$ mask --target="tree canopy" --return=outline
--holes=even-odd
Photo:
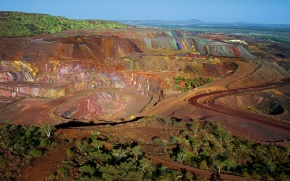
[[[40,34],[51,34],[63,31],[63,30],[86,29],[91,29],[114,28],[125,28],[129,26],[117,22],[98,20],[74,20],[68,19],[64,17],[58,16],[54,16],[43,14],[36,14],[30,13],[16,12],[0,11],[0,37],[15,37],[32,36]]]

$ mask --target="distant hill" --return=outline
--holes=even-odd
[[[105,21],[99,20],[73,20],[58,16],[53,16],[45,14],[34,14],[30,13],[16,12],[0,11],[0,37],[14,37],[29,36],[33,36],[39,34],[50,34],[59,32],[64,30],[83,29],[90,29],[113,28],[125,28],[129,25],[125,25],[118,22]]]
[[[135,26],[142,25],[156,26],[161,25],[191,25],[204,23],[205,22],[195,19],[192,19],[188,20],[174,20],[170,21],[164,20],[117,20],[118,22],[131,25],[137,25]]]

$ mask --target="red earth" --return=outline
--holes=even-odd
[[[258,116],[243,109],[241,105],[236,98],[229,96],[229,92],[236,96],[243,91],[272,91],[266,98],[270,100],[282,91],[278,89],[281,83],[271,87],[272,83],[286,78],[290,75],[276,63],[276,56],[271,56],[271,62],[264,62],[257,59],[249,60],[242,57],[212,57],[208,55],[193,55],[194,38],[189,38],[187,33],[180,31],[175,32],[171,31],[136,29],[127,29],[123,30],[87,30],[62,32],[54,35],[47,35],[32,37],[0,39],[1,60],[0,71],[0,122],[5,122],[9,119],[12,124],[39,125],[49,122],[55,126],[75,120],[82,122],[99,124],[122,123],[118,125],[85,127],[89,130],[67,129],[61,129],[56,132],[65,138],[80,138],[90,135],[92,131],[98,128],[102,134],[109,135],[114,139],[134,140],[144,145],[154,136],[167,139],[179,131],[169,127],[165,128],[157,122],[151,122],[146,118],[152,116],[172,117],[187,121],[195,118],[201,122],[208,121],[218,121],[232,132],[232,134],[249,140],[266,144],[270,142],[282,145],[289,145],[289,121],[288,104],[283,104],[286,110],[283,115],[271,116],[271,125],[262,122],[269,117],[264,115]],[[43,179],[47,178],[49,173],[57,168],[57,165],[65,155],[65,150],[72,145],[64,145],[53,150],[46,156],[35,161],[32,166],[23,171],[20,180]],[[201,87],[193,89],[185,93],[173,89],[175,82],[173,78],[180,75],[189,78],[200,77],[212,77],[214,81]],[[178,169],[183,168],[209,178],[210,172],[193,168],[156,157],[147,157],[156,163],[161,163],[171,168]],[[227,40],[233,38],[223,35],[201,35],[207,38],[214,39],[213,45],[219,44],[221,40]],[[287,129],[281,129],[272,122],[278,118],[286,121]],[[243,178],[229,175],[222,175],[222,179],[233,180],[243,180]],[[213,96],[220,90],[225,91],[222,98]],[[226,102],[231,102],[235,109],[224,106]],[[193,102],[193,98],[205,93],[210,93],[206,96],[201,96]],[[288,99],[286,95],[280,95],[279,100]],[[269,54],[254,47],[261,54]],[[145,151],[154,148],[143,146]],[[249,88],[259,84],[260,88]],[[137,122],[135,118],[143,118]],[[242,97],[245,102],[249,99]],[[252,121],[257,119],[261,121]]]

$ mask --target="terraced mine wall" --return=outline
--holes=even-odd
[[[188,38],[169,37],[158,37],[154,38],[143,38],[138,40],[140,41],[144,41],[145,45],[148,49],[166,49],[181,50],[185,50],[192,51],[192,47],[193,43],[192,39]]]
[[[220,42],[215,41],[213,40],[207,39],[200,37],[194,37],[193,42],[194,40],[194,45],[197,51],[198,51],[203,55],[209,55],[227,57],[240,57],[249,58],[253,58],[255,57],[242,46],[240,45],[236,45]]]
[[[147,57],[137,60],[130,60],[126,61],[125,65],[125,69],[128,70],[149,71],[162,71],[183,72],[190,73],[190,74],[198,76],[213,76],[217,77],[226,75],[232,72],[234,68],[227,65],[222,62],[216,62],[208,61],[206,62],[202,60],[190,61],[185,61],[174,59],[170,59],[154,57],[155,58]]]
[[[106,72],[98,71],[98,66],[91,63],[84,63],[77,61],[73,62],[57,61],[48,61],[37,68],[38,68],[37,73],[34,72],[35,68],[29,67],[26,63],[16,65],[13,61],[6,62],[2,61],[2,72],[0,72],[0,79],[1,81],[0,86],[3,90],[0,94],[2,96],[8,96],[15,97],[25,95],[30,95],[36,97],[59,97],[76,91],[88,89],[95,89],[116,88],[134,92],[141,95],[158,94],[160,90],[160,81],[158,77],[147,73],[132,71],[114,71]],[[17,68],[18,72],[13,72]]]
[[[253,57],[247,50],[240,46],[218,42],[199,37],[194,37],[183,31],[165,31],[141,30],[139,29],[135,30],[129,29],[127,30],[123,30],[108,32],[98,31],[94,31],[87,35],[83,36],[76,32],[71,34],[70,36],[64,36],[58,35],[39,38],[30,38],[0,39],[0,50],[1,48],[0,60],[4,60],[8,61],[19,60],[27,62],[43,60],[81,60],[96,61],[99,63],[105,63],[108,59],[121,57],[133,53],[140,53],[158,49],[193,51],[193,47],[203,55],[210,55],[230,57]]]
[[[63,35],[61,33],[48,36],[21,38],[4,38],[0,39],[0,48],[1,52],[0,57],[1,64],[0,69],[0,88],[6,91],[1,91],[2,96],[16,96],[30,95],[36,97],[59,97],[79,90],[92,89],[118,88],[134,92],[141,95],[156,94],[162,92],[160,87],[161,81],[159,77],[151,74],[150,71],[185,71],[199,75],[210,75],[214,76],[225,75],[231,71],[229,68],[221,64],[201,63],[198,60],[189,62],[171,59],[158,61],[153,58],[127,61],[121,58],[130,55],[148,53],[155,50],[179,50],[188,52],[192,51],[194,46],[199,50],[201,54],[212,54],[211,51],[204,51],[207,44],[210,48],[212,45],[199,38],[194,38],[188,32],[182,31],[173,31],[133,29],[125,30],[113,30],[110,32],[104,30],[87,32],[83,34],[78,32],[73,32]],[[220,56],[232,56],[232,54],[225,54],[221,51],[217,51]],[[234,54],[237,56],[246,56],[246,53]]]
[[[68,85],[62,84],[46,84],[35,82],[0,82],[0,96],[7,97],[42,97],[46,98],[59,97],[64,96],[71,92],[67,86]]]

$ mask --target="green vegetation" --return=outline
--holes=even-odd
[[[169,169],[161,165],[155,165],[145,156],[163,156],[164,159],[171,159],[181,164],[215,172],[238,175],[244,177],[268,180],[281,180],[285,181],[290,180],[289,176],[290,166],[290,148],[271,145],[264,145],[243,140],[233,136],[217,122],[201,122],[194,120],[186,122],[173,118],[165,118],[154,116],[150,119],[157,121],[163,125],[163,131],[168,131],[171,136],[169,139],[162,138],[152,135],[151,141],[142,142],[132,141],[124,141],[123,138],[116,138],[108,139],[97,130],[88,138],[85,138],[69,141],[75,145],[66,151],[66,156],[60,164],[57,170],[49,175],[48,180],[204,180],[191,173],[184,170],[180,171]],[[46,124],[39,128],[28,126],[2,125],[0,131],[0,180],[13,180],[22,168],[30,164],[33,159],[43,156],[49,147],[53,147],[58,140],[54,138],[53,132],[54,128],[50,124]],[[149,146],[150,151],[145,154],[144,149]]]
[[[64,30],[83,29],[90,29],[113,28],[124,28],[128,26],[117,22],[104,21],[98,20],[71,20],[64,17],[57,16],[57,17],[44,14],[36,14],[17,12],[7,12],[3,11],[5,12],[0,12],[0,37],[12,37],[33,36],[39,34],[50,34],[60,32]]]
[[[286,36],[281,33],[281,35],[277,35],[273,33],[274,34],[262,34],[256,35],[253,37],[258,37],[263,39],[267,41],[276,42],[288,44],[290,44],[290,37],[288,36]]]
[[[119,143],[117,142],[114,144],[104,141],[98,139],[97,135],[92,135],[91,137],[76,141],[75,147],[67,150],[67,158],[63,160],[63,164],[56,172],[51,174],[49,178],[51,180],[68,180],[70,179],[83,181],[86,180],[118,180],[122,181],[141,180],[196,180],[202,178],[198,178],[193,174],[169,169],[160,165],[154,165],[146,158],[144,153],[139,145],[135,142],[128,143],[128,142]]]
[[[261,111],[253,105],[250,105],[246,107],[246,110],[251,111],[257,113],[262,113],[262,111]]]
[[[203,125],[200,125],[196,120],[195,122],[184,124],[185,129],[180,131],[180,136],[172,137],[170,140],[170,144],[176,144],[177,147],[169,151],[170,157],[175,160],[181,163],[186,164],[203,169],[219,172],[266,180],[290,180],[289,176],[290,166],[290,148],[286,148],[269,145],[263,145],[243,140],[239,138],[231,136],[218,122],[207,122]]]
[[[209,78],[197,77],[193,79],[188,79],[182,76],[177,76],[179,77],[173,77],[173,78],[175,81],[174,89],[175,88],[176,90],[180,90],[185,92],[189,90],[191,89],[189,88],[195,88],[204,85],[213,81],[213,78]],[[183,83],[185,85],[180,85]]]
[[[41,131],[44,128],[38,128],[31,126],[4,125],[1,125],[0,130],[0,180],[13,180],[22,168],[30,164],[33,159],[43,156],[55,140],[51,137],[48,138],[46,134]]]

